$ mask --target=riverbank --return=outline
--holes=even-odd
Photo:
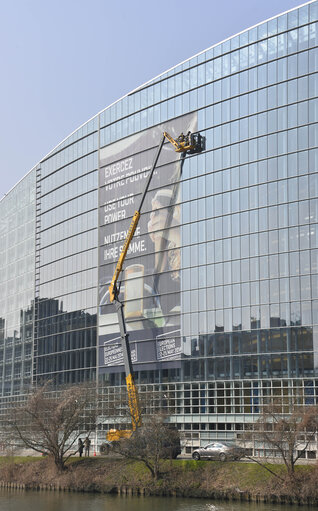
[[[118,459],[94,457],[90,458],[74,458],[68,463],[66,472],[58,473],[50,460],[46,458],[16,458],[0,458],[0,487],[40,490],[73,491],[111,493],[126,495],[160,495],[244,501],[318,505],[318,466],[297,466],[295,475],[292,479],[287,476],[284,466],[273,464],[267,466],[275,475],[254,463],[196,461],[192,460],[166,460],[161,468],[161,474],[159,480],[154,480],[150,473],[142,463]]]

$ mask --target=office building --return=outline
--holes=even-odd
[[[199,154],[187,155],[183,162],[169,142],[164,145],[122,276],[121,297],[124,301],[137,384],[143,389],[153,389],[166,395],[166,404],[187,440],[186,450],[214,439],[235,440],[250,422],[255,421],[267,396],[296,396],[308,405],[317,403],[318,391],[318,1],[313,1],[262,23],[224,41],[174,67],[118,100],[79,128],[36,165],[0,202],[1,219],[0,246],[0,370],[3,399],[22,392],[25,385],[51,377],[60,385],[96,379],[104,386],[107,401],[124,381],[116,310],[109,300],[108,287],[133,214],[164,130],[175,138],[182,132],[199,132],[205,139],[205,149]]]

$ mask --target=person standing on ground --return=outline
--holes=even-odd
[[[90,437],[86,437],[84,441],[85,452],[85,456],[88,456],[89,458],[89,454],[91,442],[89,438]]]
[[[83,442],[81,438],[79,438],[78,441],[78,449],[79,455],[81,458],[83,453],[84,447],[84,446]]]

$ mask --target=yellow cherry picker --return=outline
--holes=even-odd
[[[163,146],[166,139],[173,145],[176,152],[181,154],[181,158],[185,158],[186,154],[193,154],[203,151],[203,137],[198,133],[193,133],[189,132],[185,135],[182,133],[176,140],[166,132],[164,132],[161,139],[140,200],[139,206],[135,211],[123,246],[109,287],[109,292],[110,300],[115,306],[117,311],[123,355],[126,379],[126,384],[128,396],[128,404],[131,417],[132,429],[128,430],[121,430],[113,429],[109,430],[106,437],[109,444],[103,444],[100,451],[106,453],[113,442],[117,442],[124,438],[129,438],[136,429],[141,426],[142,420],[137,388],[135,383],[129,341],[124,314],[124,305],[119,299],[120,286],[118,282],[129,247],[139,222],[142,207],[155,169]]]

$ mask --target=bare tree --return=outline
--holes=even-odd
[[[318,406],[301,406],[289,398],[281,398],[264,406],[259,419],[253,426],[252,430],[248,436],[255,444],[261,445],[266,449],[278,453],[284,463],[289,477],[293,479],[295,472],[295,465],[298,459],[302,457],[311,442],[315,441],[315,436],[318,431]],[[254,461],[263,466],[277,477],[281,477],[271,470],[261,462],[253,458]]]
[[[132,433],[131,437],[120,441],[114,446],[114,450],[119,453],[127,459],[131,460],[140,461],[145,465],[150,472],[153,479],[157,480],[162,472],[163,460],[169,458],[175,458],[180,452],[180,439],[178,430],[166,422],[167,418],[164,414],[157,414],[146,418],[142,426]]]
[[[52,457],[58,470],[62,472],[65,468],[65,463],[74,452],[79,436],[84,434],[89,435],[91,430],[95,428],[96,418],[98,412],[97,408],[96,389],[88,383],[64,388],[58,391],[52,389],[49,382],[43,385],[31,390],[23,403],[11,403],[6,422],[7,443],[17,442],[37,452],[47,454]]]

